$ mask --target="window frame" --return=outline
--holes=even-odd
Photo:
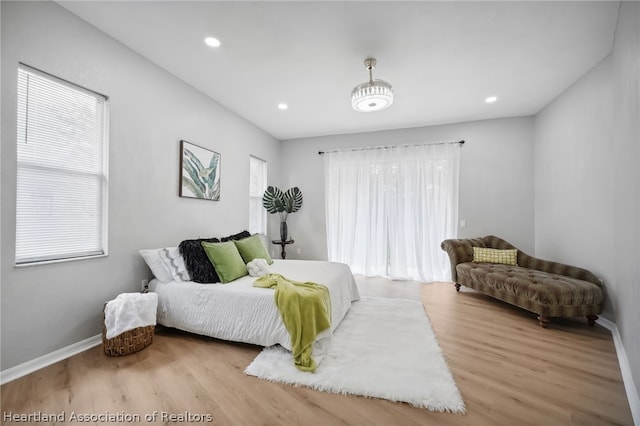
[[[109,102],[108,96],[73,83],[20,62],[17,69],[16,118],[17,130],[23,127],[26,131],[29,127],[28,114],[22,117],[18,107],[22,101],[21,96],[25,95],[24,102],[28,103],[34,99],[29,97],[29,93],[21,93],[20,84],[21,74],[26,73],[46,80],[50,83],[70,89],[91,97],[101,104],[102,113],[97,116],[95,121],[99,137],[95,140],[101,143],[100,153],[101,157],[100,171],[94,173],[88,172],[84,174],[92,175],[99,181],[98,185],[100,197],[100,221],[96,220],[94,224],[99,231],[96,241],[101,249],[80,253],[74,252],[68,248],[49,255],[29,255],[18,257],[18,224],[21,219],[18,214],[19,179],[18,175],[21,168],[18,144],[22,141],[20,132],[16,131],[16,179],[15,222],[14,265],[18,267],[23,267],[105,257],[109,255],[108,243],[109,181]],[[62,167],[56,168],[46,164],[42,169],[49,169],[51,173],[62,173],[68,175],[82,173],[77,170],[66,170]],[[37,163],[30,165],[26,164],[21,167],[38,167]],[[21,118],[25,120],[21,125]]]
[[[251,207],[254,201],[258,199],[260,200],[260,204],[262,207],[262,197],[267,187],[268,165],[267,161],[250,153],[249,158],[249,230],[251,233],[255,233],[266,236],[268,233],[268,227],[267,212],[265,208],[260,209],[261,213],[261,222],[263,226],[261,230],[254,232],[255,230],[251,228],[252,221],[251,212]],[[262,178],[263,188],[259,195],[254,195],[251,193],[252,187],[252,181],[251,165],[252,161],[259,161],[263,166],[263,174]]]

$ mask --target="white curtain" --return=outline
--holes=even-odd
[[[448,257],[440,248],[441,240],[457,237],[460,144],[456,143],[414,145],[347,151],[324,153],[328,260],[347,263],[355,274],[427,281],[450,280],[450,269]]]

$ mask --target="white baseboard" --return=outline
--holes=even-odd
[[[600,318],[595,322],[611,331],[613,338],[617,354],[619,364],[627,396],[633,419],[635,425],[640,426],[640,397],[635,386],[631,371],[630,365],[616,324],[604,318]]]
[[[73,344],[50,353],[2,371],[0,373],[0,384],[4,384],[43,368],[94,347],[102,343],[102,335],[98,334],[82,341]]]

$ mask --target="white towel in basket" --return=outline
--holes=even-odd
[[[106,338],[111,339],[127,331],[140,327],[156,325],[156,317],[158,298],[157,293],[122,293],[113,300],[109,301],[105,308],[105,316]]]

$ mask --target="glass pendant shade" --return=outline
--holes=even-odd
[[[370,80],[355,87],[352,91],[351,95],[352,107],[359,112],[370,112],[383,110],[390,106],[393,102],[393,90],[390,84],[382,80],[372,80],[372,71],[376,64],[376,59],[370,59],[365,60],[365,65],[369,71],[370,76]]]
[[[393,103],[393,93],[392,86],[387,82],[380,80],[374,80],[376,81],[363,83],[354,88],[351,95],[352,102],[352,106],[356,111],[363,112],[377,111],[385,109]]]

